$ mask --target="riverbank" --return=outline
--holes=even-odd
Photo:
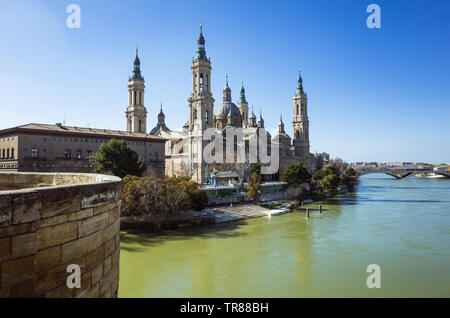
[[[154,232],[166,230],[216,224],[243,220],[251,218],[256,218],[271,215],[283,214],[287,212],[271,214],[274,209],[285,209],[301,211],[306,209],[313,204],[324,203],[334,195],[348,192],[346,188],[338,190],[335,194],[312,192],[307,193],[301,197],[301,201],[297,200],[283,200],[263,202],[256,204],[244,202],[217,205],[213,207],[209,207],[201,211],[191,211],[171,216],[161,222],[157,223],[153,221],[135,217],[121,217],[120,222],[120,230],[127,232]]]
[[[121,231],[141,232],[142,231],[154,231],[198,226],[203,225],[208,225],[236,221],[265,216],[268,209],[262,207],[251,203],[240,203],[242,204],[225,205],[208,208],[200,212],[193,211],[173,216],[169,218],[160,224],[150,221],[148,221],[133,217],[122,217],[120,221],[121,223]]]

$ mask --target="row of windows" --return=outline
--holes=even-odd
[[[106,143],[111,139],[94,139],[82,138],[62,137],[44,137],[43,140],[45,141],[49,140],[58,141],[66,141],[75,142],[94,143]],[[128,146],[129,145],[145,145],[145,142],[135,141],[127,141]]]
[[[13,148],[7,148],[5,149],[1,149],[1,159],[14,159],[15,157],[15,149]]]
[[[86,156],[84,158],[83,156],[83,151],[81,150],[76,150],[74,153],[74,157],[72,157],[72,150],[70,149],[64,149],[64,159],[68,159],[68,160],[73,158],[81,160],[82,158],[88,159],[92,156],[93,152],[91,150],[87,150],[84,155]],[[31,151],[31,157],[35,159],[39,159],[39,148],[32,148]],[[159,156],[157,152],[153,152],[153,157],[152,159],[158,160]],[[152,157],[152,153],[150,151],[148,156]],[[14,149],[12,149],[13,153],[14,155]],[[46,149],[44,149],[45,153]]]

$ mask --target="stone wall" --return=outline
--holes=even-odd
[[[10,173],[0,172],[0,184],[5,191],[0,191],[0,297],[117,297],[119,274],[119,251],[120,247],[119,222],[120,204],[122,196],[122,183],[118,177],[90,174],[51,173],[47,174],[19,173]],[[66,282],[69,274],[66,267],[71,264],[78,264],[81,270],[81,288],[68,289]],[[19,185],[27,185],[25,189],[15,190]]]

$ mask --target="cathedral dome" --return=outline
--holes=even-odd
[[[234,103],[226,101],[227,102],[224,102],[215,110],[214,115],[217,116],[241,116],[239,109]]]
[[[278,136],[278,142],[281,144],[289,146],[291,144],[291,140],[290,136],[285,133],[279,133],[273,137],[272,140],[274,142],[276,142]]]

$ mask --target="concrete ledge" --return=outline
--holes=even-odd
[[[265,211],[265,214],[270,217],[273,216],[281,215],[284,214],[289,213],[292,211],[288,209],[273,209],[275,210],[271,210]]]

